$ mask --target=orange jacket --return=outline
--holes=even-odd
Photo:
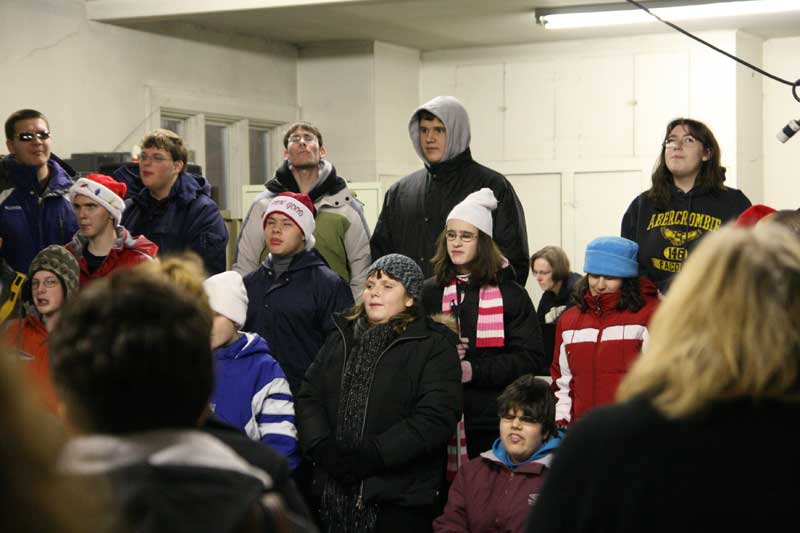
[[[57,414],[58,399],[51,379],[47,343],[48,331],[40,319],[34,315],[29,315],[24,318],[10,321],[3,335],[7,345],[16,351],[20,369],[26,382],[38,392],[46,408],[54,414]]]

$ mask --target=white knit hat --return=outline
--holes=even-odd
[[[273,213],[278,212],[288,217],[300,228],[304,235],[305,239],[305,250],[308,251],[314,248],[315,244],[315,239],[314,235],[315,227],[315,212],[313,203],[308,195],[300,193],[284,192],[274,198],[269,204],[262,220],[262,229],[266,226],[267,218]]]
[[[228,318],[240,328],[244,325],[249,301],[242,277],[237,271],[226,271],[209,277],[202,283],[208,296],[210,305],[213,311]]]
[[[463,221],[473,225],[489,236],[493,236],[493,230],[492,211],[497,208],[497,201],[491,189],[489,188],[483,188],[470,194],[461,202],[453,208],[447,217],[447,221],[454,219]]]
[[[67,195],[70,202],[74,201],[75,196],[79,194],[87,197],[96,202],[106,209],[115,220],[116,224],[120,224],[122,214],[125,208],[124,199],[128,187],[123,183],[103,174],[88,174],[87,176],[79,178],[72,186],[69,190]]]

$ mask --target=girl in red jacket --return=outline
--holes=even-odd
[[[556,418],[559,426],[565,426],[573,422],[591,408],[613,402],[616,389],[633,361],[646,346],[648,335],[647,325],[658,303],[656,286],[646,278],[638,278],[638,246],[635,242],[619,237],[599,237],[590,242],[585,253],[584,269],[587,274],[575,287],[576,306],[563,313],[559,318],[556,330],[556,343],[551,371],[556,399]]]

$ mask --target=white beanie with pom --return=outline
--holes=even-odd
[[[447,221],[454,219],[466,222],[476,227],[489,236],[493,236],[493,229],[492,212],[497,208],[498,202],[490,188],[483,188],[470,194],[461,202],[454,207],[447,217]]]

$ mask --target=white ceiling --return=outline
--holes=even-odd
[[[166,32],[178,21],[220,31],[292,43],[298,45],[324,41],[376,40],[424,50],[619,36],[675,31],[656,21],[651,24],[593,29],[548,31],[535,24],[533,10],[539,8],[609,3],[614,0],[190,0],[87,0],[87,13],[90,19],[116,24],[145,31]],[[690,31],[737,29],[765,38],[800,35],[800,12],[788,14],[741,17],[679,23]]]

